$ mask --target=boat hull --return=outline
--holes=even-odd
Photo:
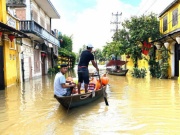
[[[104,88],[95,91],[95,93],[94,97],[92,92],[87,92],[89,93],[75,95],[69,96],[65,96],[61,97],[55,96],[55,97],[60,104],[64,107],[68,109],[76,107],[90,103],[94,101],[103,96],[103,92],[105,92],[106,88],[106,86],[102,87]]]
[[[121,72],[110,71],[107,71],[108,74],[113,75],[122,76],[126,76],[126,75],[128,71],[128,69],[124,70],[119,71]]]

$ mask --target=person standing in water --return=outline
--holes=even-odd
[[[99,70],[97,64],[98,63],[95,63],[94,59],[94,55],[92,53],[93,46],[90,44],[88,44],[87,47],[87,49],[82,52],[80,58],[80,60],[78,64],[78,94],[80,94],[81,83],[85,82],[84,83],[85,92],[86,94],[88,90],[86,89],[88,89],[89,79],[89,72],[88,67],[90,60],[92,64],[96,69],[98,72]]]

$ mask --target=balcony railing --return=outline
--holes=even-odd
[[[35,21],[31,21],[25,20],[27,21],[20,21],[20,30],[26,33],[31,33],[35,34],[41,38],[48,41],[49,42],[50,42],[55,45],[59,47],[60,47],[60,44],[58,39],[51,34],[41,26],[37,23]]]
[[[26,7],[26,0],[5,0],[8,2],[5,4],[9,7]]]

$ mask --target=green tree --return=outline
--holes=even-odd
[[[96,60],[99,60],[101,62],[106,60],[104,56],[103,58],[103,55],[101,49],[97,48],[99,49],[96,49],[94,53],[94,58],[95,56]]]
[[[58,52],[60,56],[64,56],[72,59],[72,63],[73,69],[75,64],[76,58],[76,54],[73,52],[72,51],[73,42],[72,41],[72,36],[69,37],[65,35],[59,35],[58,39],[61,41],[61,46],[58,51]]]
[[[129,44],[128,50],[127,50],[133,60],[134,64],[134,67],[138,67],[137,63],[138,59],[140,59],[142,58],[141,53],[141,48],[140,48],[137,46],[141,43],[142,44],[145,40],[147,43],[149,38],[153,40],[154,40],[160,37],[159,26],[159,22],[156,14],[150,13],[152,14],[145,16],[146,15],[139,16],[141,17],[135,16],[131,17],[129,20],[125,20],[122,24],[124,27],[124,28],[128,30],[128,46]]]
[[[67,50],[72,52],[72,47],[73,43],[72,40],[72,36],[68,37],[67,35],[61,35],[57,38],[61,41],[61,48],[63,48]]]
[[[76,55],[76,59],[77,57],[76,61],[78,64],[80,56],[82,52],[82,51],[86,50],[86,45],[83,45],[82,48],[81,47]]]

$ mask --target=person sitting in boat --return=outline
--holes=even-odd
[[[120,72],[121,69],[119,65],[117,65],[116,68],[116,72]]]
[[[68,70],[68,66],[65,64],[61,64],[60,67],[60,72],[57,73],[54,80],[54,94],[57,96],[70,96],[74,87],[75,87],[75,84],[74,83],[68,84],[70,83],[66,83],[66,80],[64,75]]]
[[[81,53],[80,60],[78,66],[78,93],[80,94],[81,83],[84,81],[85,94],[86,93],[88,92],[89,76],[89,74],[88,67],[90,60],[92,64],[96,69],[98,72],[99,70],[96,63],[95,63],[94,59],[94,55],[92,53],[93,46],[90,44],[87,45],[87,50],[85,50]]]

